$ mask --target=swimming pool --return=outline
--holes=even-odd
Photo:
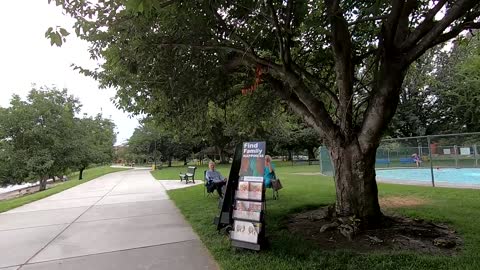
[[[433,169],[435,184],[450,186],[463,186],[480,187],[480,168],[464,168],[460,169],[450,168]],[[382,181],[403,182],[419,182],[427,184],[431,184],[431,172],[430,168],[422,168],[416,169],[386,169],[376,170],[377,179]]]

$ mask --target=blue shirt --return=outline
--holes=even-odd
[[[222,182],[224,181],[224,177],[222,176],[220,172],[216,171],[207,170],[206,175],[207,181],[213,181],[215,183]]]
[[[272,168],[272,172],[269,171],[269,167],[265,166],[264,171],[264,177],[265,187],[270,188],[271,186],[271,179],[274,179],[275,177],[275,172],[274,174],[275,169],[275,165],[273,163],[271,164]]]

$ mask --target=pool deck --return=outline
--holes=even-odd
[[[377,177],[376,179],[378,183],[397,184],[403,185],[424,186],[428,186],[433,187],[431,182],[415,180],[408,180],[390,179],[382,177]],[[443,181],[435,181],[435,187],[449,188],[468,189],[480,189],[480,184],[476,185],[472,184],[473,185],[463,184],[450,184]],[[295,175],[312,176],[324,176],[331,177],[333,176],[326,175],[319,172],[307,172],[305,173],[290,173]],[[391,167],[389,168],[380,168],[383,169],[418,169],[415,168]],[[425,169],[427,168],[422,167]]]
[[[430,182],[421,181],[415,180],[400,180],[396,179],[378,178],[377,176],[377,182],[383,183],[394,184],[408,185],[421,186],[428,186],[432,187],[432,183]],[[480,189],[480,184],[478,185],[455,184],[452,184],[446,183],[442,181],[435,181],[435,187],[449,188],[468,189]]]

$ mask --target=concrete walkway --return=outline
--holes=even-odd
[[[87,269],[91,270],[100,269],[130,270],[139,269],[219,269],[206,249],[168,197],[163,186],[151,176],[148,170],[136,169],[109,174],[49,197],[0,214],[0,270],[24,270]]]

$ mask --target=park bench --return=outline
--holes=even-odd
[[[390,163],[390,160],[388,159],[376,159],[376,164],[384,164],[388,167]]]
[[[400,163],[403,164],[411,163],[415,163],[415,160],[413,158],[409,157],[407,158],[400,158]]]
[[[185,180],[185,182],[187,185],[189,181],[193,181],[191,182],[195,183],[195,178],[194,180],[195,175],[196,167],[192,166],[189,166],[186,173],[181,173],[179,174],[180,180],[181,181]]]

